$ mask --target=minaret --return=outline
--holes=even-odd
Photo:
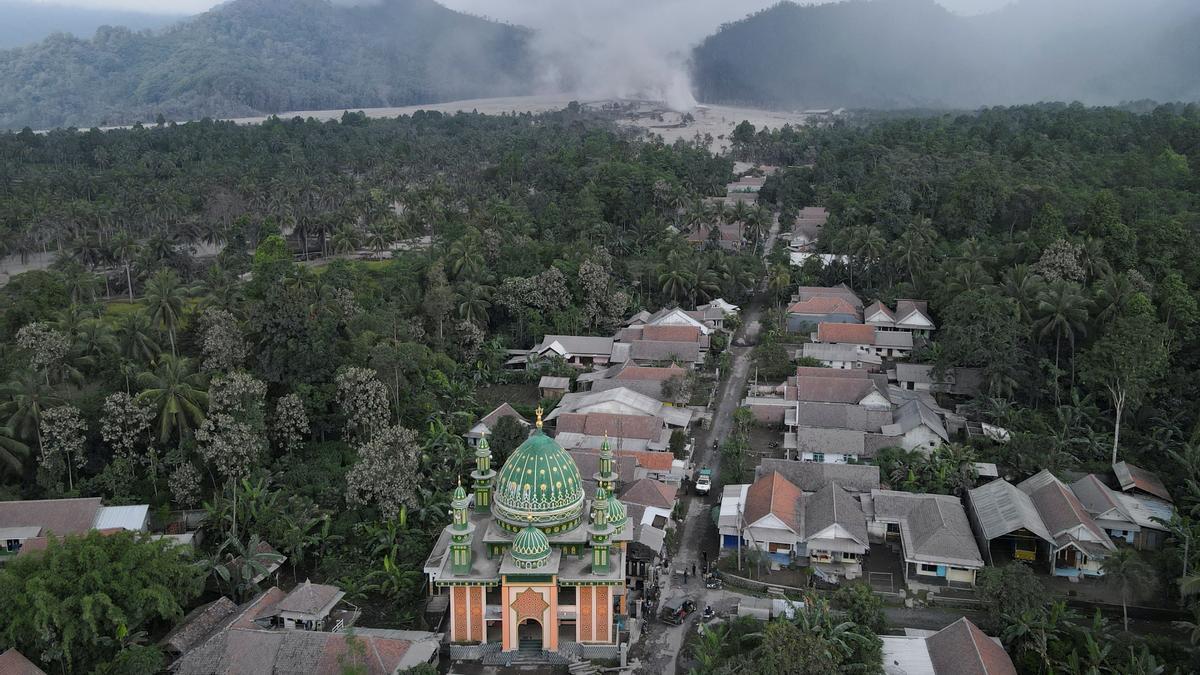
[[[468,514],[469,500],[466,492],[462,486],[461,479],[453,495],[451,503],[453,520],[449,528],[451,539],[451,569],[456,574],[465,574],[469,572],[472,566],[471,538],[475,528],[474,524],[469,521]]]
[[[481,438],[475,453],[476,468],[471,474],[473,481],[473,488],[475,496],[475,510],[480,513],[486,513],[490,510],[491,500],[492,482],[496,475],[496,471],[491,466],[492,455],[485,433]]]
[[[607,433],[606,433],[600,449],[599,460],[599,470],[592,476],[599,487],[604,489],[609,494],[615,494],[617,481],[619,476],[614,469],[614,455],[612,451]]]
[[[592,569],[594,573],[607,573],[609,569],[609,543],[612,533],[612,529],[608,523],[608,494],[604,487],[598,487],[593,501],[592,522],[590,529],[593,555],[592,560]]]

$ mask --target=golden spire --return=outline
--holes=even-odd
[[[539,430],[543,428],[543,418],[542,420],[543,413],[543,409],[540,405],[536,410],[536,426]]]

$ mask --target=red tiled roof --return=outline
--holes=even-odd
[[[96,515],[102,504],[99,497],[81,498],[5,501],[0,503],[0,527],[11,527],[40,526],[42,536],[52,533],[60,537],[76,534],[84,534],[92,528]]]
[[[658,417],[607,413],[564,413],[555,418],[556,433],[576,433],[597,436],[607,435],[613,438],[632,438],[646,440],[656,440],[661,437],[664,426],[663,420]]]
[[[614,379],[621,380],[640,380],[665,381],[675,376],[684,376],[687,371],[677,365],[673,364],[667,367],[649,367],[632,365],[628,365],[619,372]]]
[[[853,315],[857,315],[857,309],[843,298],[828,296],[819,296],[793,303],[788,309],[788,313],[805,314],[822,314],[841,313]]]
[[[676,488],[652,479],[646,478],[634,483],[620,495],[620,500],[627,503],[638,504],[649,507],[654,507],[666,509],[672,509],[676,500]]]
[[[860,324],[828,323],[819,323],[818,328],[818,341],[824,343],[842,343],[871,345],[875,344],[875,326]]]
[[[618,456],[634,458],[639,466],[652,471],[665,472],[670,471],[673,465],[674,457],[671,452],[651,451],[618,450],[614,453]]]
[[[797,534],[803,535],[803,526],[801,510],[802,491],[777,472],[772,472],[755,481],[747,491],[745,507],[745,522],[748,527],[769,514],[775,515]]]
[[[504,417],[512,417],[525,426],[529,424],[509,403],[505,402],[479,420],[479,421],[490,429],[494,429],[499,420]]]
[[[802,366],[798,366],[796,370],[796,376],[799,377],[805,376],[820,377],[869,380],[869,374],[862,370],[841,369],[822,367]]]
[[[681,342],[698,342],[700,338],[700,329],[694,326],[678,325],[648,325],[643,328],[641,340],[654,341]]]

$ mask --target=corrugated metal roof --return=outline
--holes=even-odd
[[[1044,540],[1052,543],[1053,539],[1029,496],[1005,480],[999,479],[969,491],[968,498],[980,524],[984,538],[990,541],[1023,528]]]
[[[100,507],[97,512],[94,524],[94,529],[102,529],[119,528],[132,531],[139,531],[145,528],[148,516],[148,505],[139,505]]]

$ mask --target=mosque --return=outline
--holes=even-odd
[[[444,530],[426,564],[431,594],[449,593],[449,636],[452,645],[477,645],[480,653],[500,652],[564,652],[571,645],[617,648],[620,620],[626,613],[625,544],[632,538],[625,507],[612,493],[618,481],[613,453],[606,440],[601,450],[594,495],[588,499],[579,469],[570,455],[542,430],[542,411],[539,407],[535,431],[510,455],[497,476],[485,437],[476,448],[471,495],[459,484],[452,497],[452,521]]]

